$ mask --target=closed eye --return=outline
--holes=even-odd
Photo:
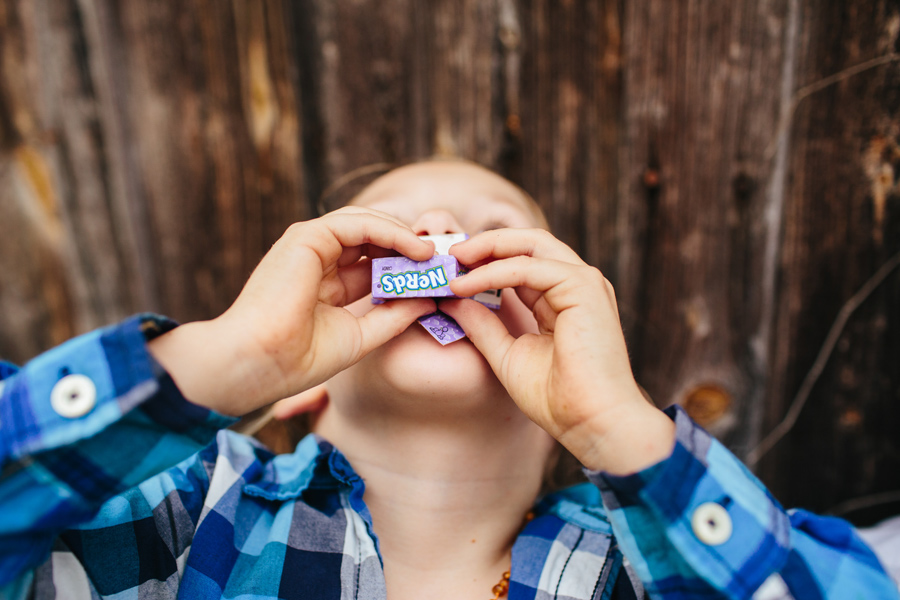
[[[480,228],[479,233],[487,231],[505,228],[509,227],[509,224],[499,221],[492,221]]]

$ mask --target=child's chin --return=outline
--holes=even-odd
[[[379,362],[385,378],[404,393],[413,394],[418,391],[434,399],[444,397],[449,399],[463,397],[468,398],[486,392],[493,396],[502,388],[482,355],[467,338],[443,346],[416,324],[383,347]]]

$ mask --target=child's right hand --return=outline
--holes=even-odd
[[[587,467],[623,474],[637,471],[669,456],[674,444],[674,426],[671,420],[644,399],[631,371],[612,286],[597,269],[585,264],[574,251],[544,230],[502,229],[485,232],[453,246],[450,252],[463,263],[477,268],[450,283],[452,291],[459,296],[469,296],[493,288],[512,288],[536,318],[541,333],[513,337],[495,313],[471,300],[442,301],[438,307],[458,321],[521,410],[571,451]]]
[[[419,240],[412,230],[394,217],[365,208],[347,207],[317,219],[292,225],[260,262],[234,304],[218,319],[184,325],[152,341],[148,347],[190,401],[234,417],[318,385],[406,329],[419,317],[436,309],[430,298],[383,303],[359,319],[342,307],[368,294],[371,284],[371,258],[390,255],[392,250],[418,261],[433,257],[433,244]]]

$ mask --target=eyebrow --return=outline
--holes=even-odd
[[[515,192],[514,195],[499,194],[494,191],[480,192],[475,195],[515,209],[521,210],[534,222],[534,226],[541,228],[549,228],[547,220],[538,204],[522,189],[509,182]],[[393,187],[385,190],[372,197],[368,198],[362,203],[357,201],[362,192],[349,201],[347,205],[377,208],[371,205],[381,202],[391,202],[400,199],[397,188]],[[414,204],[404,203],[403,208],[413,208]],[[393,215],[402,220],[401,213]]]

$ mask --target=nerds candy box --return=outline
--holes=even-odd
[[[392,257],[373,260],[372,277],[372,290],[373,298],[384,300],[398,298],[437,297],[453,297],[448,283],[458,276],[459,264],[453,256],[445,255],[435,255],[432,259],[419,262],[403,257]]]
[[[448,254],[450,246],[469,238],[465,233],[440,235],[420,236],[421,239],[432,241],[435,245],[435,256],[427,261],[417,262],[404,257],[373,259],[372,280],[373,303],[377,303],[396,298],[435,297],[455,297],[449,288],[449,282],[466,272],[456,259]],[[493,310],[499,309],[501,302],[501,290],[488,290],[474,296],[473,299]]]
[[[453,256],[448,254],[451,245],[469,238],[466,234],[449,234],[447,235],[419,236],[425,240],[431,240],[435,245],[435,256],[430,260],[418,262],[404,257],[395,257],[372,259],[372,302],[378,304],[390,299],[401,298],[434,297],[456,297],[449,289],[449,282],[466,272]],[[419,318],[418,321],[435,340],[444,346],[467,336],[454,320],[444,313],[438,311]],[[474,296],[473,299],[493,310],[499,309],[501,304],[501,290],[488,290]]]

